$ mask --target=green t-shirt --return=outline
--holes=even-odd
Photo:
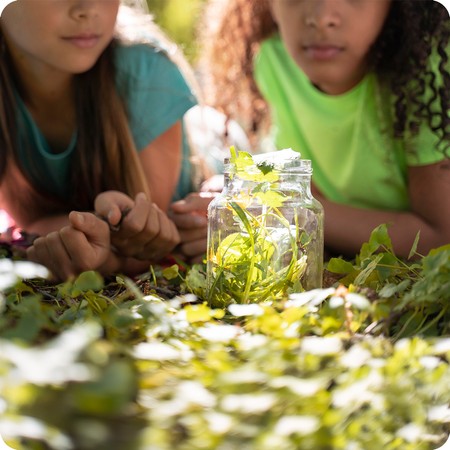
[[[182,119],[186,111],[196,104],[196,100],[179,69],[160,48],[144,44],[118,46],[115,50],[116,82],[119,93],[124,100],[129,120],[130,130],[138,151],[142,150],[157,137],[177,122]],[[71,188],[69,184],[72,157],[76,149],[77,137],[75,133],[68,147],[63,152],[55,154],[51,150],[45,138],[37,126],[22,100],[18,97],[19,156],[30,176],[47,192],[70,198]],[[191,175],[191,157],[186,138],[184,138],[183,147],[182,169],[175,194],[174,200],[181,198],[193,190]],[[31,152],[24,150],[31,147]]]
[[[313,181],[326,197],[333,201],[357,207],[400,211],[409,209],[407,167],[439,162],[445,155],[435,148],[439,138],[423,125],[420,134],[408,142],[392,138],[392,113],[385,114],[392,99],[387,96],[387,103],[381,101],[382,96],[374,74],[369,74],[352,90],[341,95],[331,96],[316,89],[290,56],[278,35],[265,40],[255,61],[255,78],[262,94],[270,105],[275,136],[275,143],[278,149],[291,148],[300,152],[303,158],[312,160]]]

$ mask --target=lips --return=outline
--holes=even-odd
[[[305,52],[308,57],[314,60],[324,61],[331,60],[339,56],[344,50],[344,48],[340,46],[329,44],[310,44],[312,45],[307,45],[303,47]]]
[[[83,49],[87,49],[95,47],[100,39],[100,35],[89,33],[85,33],[87,34],[82,34],[66,37],[63,39],[76,47]]]

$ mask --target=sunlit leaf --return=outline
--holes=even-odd
[[[179,274],[179,266],[176,264],[173,265],[165,268],[164,268],[162,272],[163,277],[167,279],[167,280],[171,280],[177,278]]]

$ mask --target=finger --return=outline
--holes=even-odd
[[[95,270],[103,263],[110,251],[110,233],[108,225],[91,213],[84,213],[72,211],[69,215],[69,219],[71,223],[72,227],[65,227],[60,231],[62,240],[73,260],[80,270]]]
[[[224,184],[224,175],[222,174],[216,174],[218,175],[214,175],[202,183],[200,190],[203,192],[220,192],[223,190]]]
[[[73,265],[70,257],[60,237],[59,232],[51,232],[47,236],[38,238],[34,241],[33,246],[28,249],[27,254],[31,260],[44,265],[48,268],[54,277],[59,280],[65,280],[76,275],[76,271]]]
[[[102,247],[92,243],[88,240],[87,235],[82,232],[71,227],[65,227],[60,230],[61,239],[71,259],[73,267],[74,267],[77,273],[89,270],[97,270],[105,261],[109,252],[109,247]]]
[[[197,212],[202,213],[206,216],[207,209],[210,202],[214,199],[217,194],[209,192],[201,192],[199,193],[191,193],[185,198],[176,202],[172,203],[171,208],[173,212],[178,214],[182,213]]]
[[[160,231],[157,229],[153,230],[151,226],[148,228],[149,219],[149,215],[156,206],[149,201],[144,193],[138,193],[135,199],[133,208],[129,211],[122,221],[120,230],[116,234],[121,238],[133,238],[140,239],[139,235],[144,232],[157,234]]]
[[[52,267],[51,269],[50,264],[51,259],[48,250],[47,246],[45,245],[46,237],[39,237],[34,240],[33,245],[27,248],[26,252],[28,260],[41,264],[45,265],[50,271],[55,277],[57,275],[53,273]]]
[[[208,231],[207,227],[201,227],[203,228],[187,229],[188,230],[180,229],[178,230],[179,232],[181,243],[182,244],[201,239],[205,239],[206,241]]]
[[[191,241],[187,243],[183,243],[179,248],[184,255],[190,258],[197,257],[204,258],[206,254],[207,240],[206,238],[202,238],[197,240]]]
[[[180,214],[172,213],[171,212],[170,217],[175,224],[179,229],[194,229],[203,228],[207,226],[208,222],[206,217],[195,213]]]
[[[94,207],[96,214],[108,221],[109,224],[115,226],[119,224],[125,211],[132,209],[134,205],[134,201],[127,195],[118,191],[107,191],[97,195],[94,203]]]
[[[148,227],[152,229],[152,235],[149,234],[146,243],[137,254],[138,259],[144,259],[154,260],[159,259],[169,253],[175,245],[172,244],[172,241],[170,228],[170,224],[165,222],[165,215],[159,209],[153,209],[149,215]]]
[[[109,230],[108,224],[103,221],[90,212],[83,212],[73,211],[69,213],[69,219],[72,226],[75,229],[82,232],[88,236],[90,241],[103,242],[107,239],[109,240]],[[106,239],[105,234],[107,234],[108,236]]]
[[[137,257],[141,259],[158,260],[170,253],[180,241],[180,237],[177,229],[174,223],[158,208],[154,210],[154,215],[149,219],[158,223],[159,229],[159,233],[149,240],[141,252],[139,252]]]
[[[161,229],[159,218],[160,211],[156,204],[149,202],[145,194],[141,193],[136,196],[135,206],[124,219],[119,231],[112,233],[112,241],[115,247],[125,256],[134,256],[138,253],[142,252],[144,247],[159,236]]]
[[[147,199],[145,195],[137,197],[136,205],[123,221],[120,231],[112,233],[112,243],[123,256],[129,256],[140,257],[145,251],[144,249],[150,242],[152,247],[158,247],[161,232],[160,215],[162,213],[157,206],[147,201]],[[162,236],[160,245],[164,245],[164,236]]]

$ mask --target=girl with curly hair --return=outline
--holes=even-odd
[[[211,0],[206,12],[204,35],[205,49],[202,69],[209,86],[209,102],[245,126],[256,144],[271,123],[276,149],[291,147],[313,162],[313,192],[325,208],[325,238],[327,250],[353,257],[376,226],[387,222],[396,254],[407,258],[416,236],[420,231],[418,251],[424,254],[433,248],[450,242],[450,123],[449,108],[450,80],[448,56],[450,18],[442,4],[428,0]]]

